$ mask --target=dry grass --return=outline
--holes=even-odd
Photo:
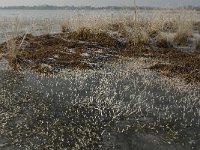
[[[111,138],[113,133],[122,133],[126,130],[133,132],[137,130],[128,130],[128,126],[123,126],[120,121],[123,120],[129,123],[129,115],[135,115],[134,122],[130,124],[134,126],[139,126],[135,129],[142,128],[154,129],[157,131],[154,124],[160,124],[162,130],[172,123],[174,119],[180,119],[172,115],[177,113],[177,106],[172,104],[180,104],[176,97],[169,98],[164,92],[164,102],[170,102],[169,109],[162,108],[163,98],[156,94],[157,84],[149,75],[143,76],[135,77],[135,73],[140,75],[140,64],[130,64],[138,69],[123,68],[121,71],[115,64],[112,66],[117,75],[109,70],[109,74],[106,72],[99,76],[95,73],[94,78],[84,73],[73,74],[72,77],[66,76],[70,82],[66,84],[70,94],[66,94],[67,99],[62,99],[63,94],[61,91],[53,93],[53,87],[50,95],[47,91],[45,98],[43,98],[43,94],[39,95],[30,94],[29,88],[24,95],[18,92],[21,97],[14,97],[9,106],[4,108],[4,104],[2,118],[6,124],[1,127],[1,132],[17,146],[28,145],[27,149],[99,149],[102,143],[104,132],[111,133]],[[166,20],[162,17],[146,19],[142,18],[138,18],[134,20],[129,16],[110,19],[106,18],[96,18],[85,20],[79,16],[77,20],[72,20],[68,19],[61,24],[62,33],[50,34],[51,26],[51,22],[47,20],[43,22],[48,24],[43,26],[44,32],[49,34],[37,36],[30,34],[24,34],[27,36],[21,36],[13,37],[6,42],[0,45],[0,52],[5,52],[11,67],[18,70],[18,68],[34,70],[40,73],[57,73],[59,69],[68,68],[93,69],[91,64],[108,61],[110,57],[127,56],[138,56],[155,58],[160,61],[152,65],[149,69],[156,70],[166,77],[179,77],[189,82],[200,83],[200,52],[190,53],[178,51],[171,47],[171,41],[166,34],[169,32],[177,32],[179,42],[183,34],[187,38],[190,34],[190,25],[191,21],[187,21],[180,27],[176,25],[182,21],[177,22],[174,20]],[[193,109],[193,101],[190,108],[187,95],[183,102],[185,105],[180,105],[180,109],[181,114],[186,113],[192,110],[196,118],[198,118],[196,111],[197,108]],[[96,81],[93,83],[95,88],[89,89],[92,95],[83,100],[79,94],[89,87],[87,83],[91,79]],[[148,125],[152,121],[147,120],[147,126],[143,118],[149,115],[152,119],[152,108],[155,107],[155,113],[152,122],[152,126]],[[177,121],[183,123],[186,128],[193,120],[183,118]],[[131,103],[122,103],[122,101],[127,99],[127,90],[131,89],[130,95]],[[170,130],[167,137],[174,138],[176,133]],[[160,111],[167,112],[160,122]],[[152,48],[148,48],[144,47],[154,42],[157,44]],[[60,83],[64,81],[58,81],[55,87],[62,87]],[[146,87],[151,86],[153,89],[151,94]],[[155,98],[160,101],[159,105],[154,103]],[[6,93],[12,98],[12,92]],[[175,110],[171,112],[171,106],[174,106]],[[12,122],[16,122],[17,126],[13,126]],[[138,91],[139,86],[139,96],[135,95]],[[161,93],[162,86],[157,93]],[[51,81],[47,87],[50,89]],[[73,100],[73,95],[78,96]],[[144,91],[140,92],[144,85]],[[126,85],[127,79],[130,84]],[[169,90],[164,88],[163,92]],[[85,78],[83,81],[78,78]],[[141,123],[137,118],[142,119]],[[97,78],[101,78],[100,83]],[[10,84],[5,84],[5,86],[10,86]],[[22,117],[22,122],[18,119]],[[50,97],[51,94],[55,99]],[[137,104],[131,105],[132,102]],[[170,119],[171,116],[176,118]],[[193,122],[194,126],[198,125]],[[52,79],[48,77],[48,81]],[[110,84],[114,81],[114,85]],[[171,93],[170,89],[167,93]],[[151,96],[149,100],[149,92]],[[143,78],[141,83],[140,78]]]
[[[198,21],[194,23],[193,27],[196,32],[197,30],[199,34],[200,32],[200,21]]]
[[[187,12],[182,11],[178,12],[181,13],[177,16],[177,20],[178,28],[176,32],[176,34],[174,40],[175,44],[182,46],[187,46],[188,38],[190,38],[192,36],[193,32],[193,25],[196,19],[196,13],[194,12],[189,12],[191,11]]]
[[[19,53],[16,42],[16,39],[12,37],[13,38],[9,38],[7,34],[6,38],[7,37],[6,47],[7,49],[6,56],[9,64],[14,70],[18,70],[19,68],[19,66],[17,60],[17,56]]]
[[[32,68],[41,72],[49,72],[48,68],[45,64],[52,66],[60,66],[66,67],[66,66],[82,68],[84,69],[91,68],[84,60],[91,62],[92,58],[97,56],[97,51],[103,51],[102,55],[110,55],[115,56],[119,55],[126,56],[143,56],[146,54],[154,55],[154,57],[163,58],[167,51],[162,54],[158,51],[158,53],[154,53],[144,48],[149,47],[155,50],[158,48],[173,48],[174,44],[181,46],[188,46],[188,39],[193,35],[193,27],[195,20],[195,11],[177,10],[173,15],[166,11],[155,11],[151,17],[143,17],[138,15],[137,19],[133,19],[133,15],[99,16],[90,17],[81,15],[74,16],[73,18],[67,17],[59,22],[62,33],[56,34],[49,34],[51,32],[53,21],[49,19],[46,19],[40,22],[43,26],[44,32],[48,34],[39,36],[34,36],[30,35],[27,37],[14,38],[7,42],[7,47],[1,45],[1,51],[6,49],[8,52],[9,63],[16,69],[20,61],[23,67],[25,62],[22,58],[41,63],[32,65],[30,66]],[[19,23],[16,23],[13,29],[14,33],[18,34]],[[56,58],[56,65],[55,65],[53,55],[59,55],[59,58]],[[70,53],[66,52],[67,48],[69,52],[71,48],[76,53]],[[169,38],[169,34],[175,34],[174,38]],[[199,49],[199,44],[197,44],[197,49]],[[176,59],[177,63],[181,60]],[[17,59],[17,55],[21,57]],[[48,60],[46,59],[52,59],[52,61]],[[38,61],[40,58],[42,61]],[[191,63],[191,65],[196,65]]]
[[[162,48],[172,48],[173,46],[171,42],[169,41],[169,37],[165,34],[167,33],[161,33],[157,36],[156,37],[156,46]]]
[[[198,39],[197,40],[196,49],[199,50],[200,50],[200,38]]]
[[[164,20],[163,27],[162,28],[163,32],[172,32],[172,33],[176,32],[178,28],[178,24],[176,20],[177,19],[172,18],[174,19],[169,19],[165,21]]]
[[[71,30],[70,23],[70,18],[67,17],[63,19],[60,23],[61,30],[63,33],[68,32],[72,31]]]
[[[186,46],[188,44],[188,40],[192,35],[193,31],[192,24],[193,23],[189,22],[186,21],[181,23],[180,24],[178,27],[178,29],[174,38],[174,42],[178,45],[182,46]]]

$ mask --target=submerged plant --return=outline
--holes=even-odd
[[[4,126],[0,128],[1,133],[8,138],[13,139],[18,139],[11,142],[16,146],[20,147],[32,149],[89,149],[101,149],[103,145],[103,135],[107,133],[114,132],[121,132],[117,130],[117,122],[121,120],[126,120],[133,111],[128,106],[124,106],[117,102],[112,102],[112,100],[101,100],[96,101],[91,99],[80,101],[75,101],[70,103],[64,102],[53,101],[49,99],[39,99],[33,98],[36,100],[29,101],[28,96],[23,95],[20,100],[16,101],[13,106],[11,111],[17,115],[11,115],[7,118],[5,112],[0,121],[4,122]],[[30,108],[27,113],[26,108]],[[20,114],[23,114],[23,118],[22,118]]]

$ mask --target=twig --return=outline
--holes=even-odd
[[[33,28],[33,26],[31,26],[30,30],[27,29],[25,34],[24,35],[19,47],[20,49],[25,39],[27,34],[28,34],[29,31],[30,33]]]

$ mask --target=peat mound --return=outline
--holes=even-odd
[[[95,34],[86,29],[82,29],[82,31],[77,32],[54,34],[50,34],[38,36],[34,36],[30,34],[25,35],[17,37],[1,44],[0,47],[0,53],[4,53],[5,56],[8,61],[10,66],[15,70],[26,70],[24,69],[34,70],[41,73],[57,73],[63,69],[68,68],[72,68],[89,69],[98,68],[102,66],[103,62],[112,60],[118,57],[120,50],[126,46],[125,41],[121,41],[107,34],[103,33],[99,33]],[[10,43],[16,43],[14,45]]]
[[[159,71],[162,75],[169,77],[178,77],[182,78],[188,82],[200,82],[200,52],[186,52],[178,50],[174,48],[161,48],[153,46],[149,44],[135,44],[135,42],[129,39],[118,34],[103,32],[98,32],[96,33],[86,28],[83,28],[79,30],[72,32],[60,33],[35,36],[31,34],[28,34],[11,39],[5,42],[0,45],[0,51],[1,57],[4,56],[8,61],[10,66],[15,70],[33,70],[40,73],[51,74],[59,73],[61,71],[66,68],[92,69],[96,69],[101,68],[104,64],[106,62],[118,59],[119,56],[130,57],[145,57],[156,58],[154,62],[148,69],[155,70]]]

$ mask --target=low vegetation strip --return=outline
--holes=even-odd
[[[180,77],[184,79],[188,82],[200,82],[200,52],[184,52],[177,50],[173,48],[146,48],[148,44],[140,43],[135,44],[134,41],[128,40],[128,37],[116,37],[119,35],[112,35],[108,33],[104,32],[94,33],[90,30],[86,28],[83,28],[78,31],[74,32],[63,33],[57,34],[50,34],[38,36],[34,36],[29,34],[11,39],[0,46],[1,51],[7,59],[11,67],[15,70],[23,70],[25,69],[34,70],[40,73],[44,73],[48,74],[57,73],[66,68],[93,69],[102,67],[106,61],[110,61],[116,59],[120,56],[131,57],[129,56],[140,57],[147,57],[156,58],[155,64],[152,64],[149,69],[156,70],[166,76],[171,77]],[[13,46],[12,42],[15,42],[15,45]]]
[[[10,40],[16,41],[16,45],[18,53],[15,56],[7,54],[6,57],[8,60],[11,67],[16,70],[27,69],[35,70],[41,73],[56,73],[65,68],[74,68],[74,67],[82,69],[86,69],[99,68],[98,63],[102,63],[107,60],[110,60],[118,56],[113,54],[119,52],[119,48],[124,47],[124,43],[121,42],[111,37],[104,33],[100,33],[94,34],[84,28],[77,32],[73,32],[66,34],[40,35],[40,36],[26,35],[23,43],[20,47],[21,40],[22,42],[23,37],[19,37]],[[9,51],[7,43],[1,44],[1,51],[5,52]]]

